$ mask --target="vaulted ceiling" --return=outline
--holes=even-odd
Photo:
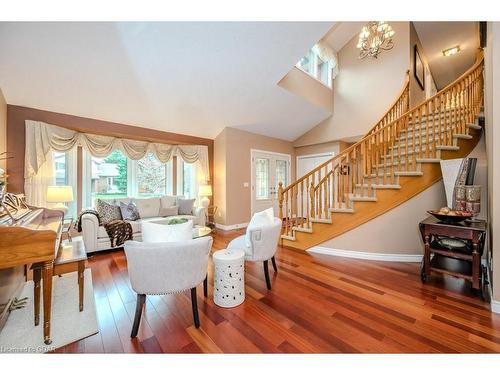
[[[430,69],[438,89],[441,89],[457,78],[473,65],[479,45],[478,22],[414,22],[414,25],[429,63]],[[460,46],[461,51],[456,55],[445,57],[441,51],[457,45]]]
[[[168,131],[213,138],[227,125],[257,133],[289,140],[295,139],[325,118],[329,114],[279,87],[277,83],[295,64],[332,26],[331,22],[314,22],[202,23],[165,22],[147,23],[19,23],[0,23],[0,85],[9,104],[13,104]]]

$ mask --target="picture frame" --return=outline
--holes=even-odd
[[[419,51],[417,46],[415,43],[414,48],[414,63],[413,68],[414,72],[414,76],[417,82],[423,91],[425,88],[425,70],[423,62],[419,53]]]

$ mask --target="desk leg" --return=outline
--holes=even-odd
[[[84,290],[84,277],[85,265],[85,261],[79,261],[78,264],[78,276],[79,296],[79,312],[83,311]]]
[[[39,326],[40,308],[40,294],[41,290],[40,286],[41,282],[41,268],[35,266],[33,269],[34,292],[34,322],[35,326]]]
[[[47,345],[51,344],[50,331],[51,313],[52,291],[53,264],[54,262],[44,262],[42,267],[43,289],[43,310],[44,314],[43,319],[43,325],[44,343]]]
[[[472,263],[472,285],[473,289],[478,290],[480,289],[480,258],[478,250],[478,245],[475,241],[473,244]]]

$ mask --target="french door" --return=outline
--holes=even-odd
[[[272,207],[274,208],[274,214],[277,218],[279,214],[278,194],[279,182],[282,182],[284,187],[290,183],[290,170],[291,156],[287,154],[282,154],[257,150],[251,150],[252,178],[251,190],[252,198],[252,214],[266,209]]]

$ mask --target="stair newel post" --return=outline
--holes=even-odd
[[[303,228],[304,226],[304,216],[303,197],[303,182],[301,179],[300,183],[299,194],[300,197],[298,203],[297,201],[298,206],[300,203],[299,217],[299,219],[298,217],[300,227]]]
[[[279,216],[283,224],[283,216],[284,218],[283,211],[283,183],[280,181],[278,185],[278,198],[279,212]]]
[[[288,236],[289,234],[288,223],[289,225],[289,215],[288,206],[289,190],[286,190],[284,194],[285,209],[284,212],[285,235]]]

